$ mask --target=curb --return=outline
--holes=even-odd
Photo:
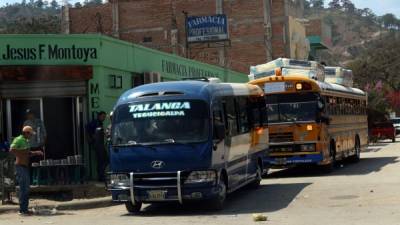
[[[91,209],[107,207],[119,204],[112,202],[111,197],[105,197],[103,198],[99,198],[87,200],[80,200],[82,201],[77,200],[70,202],[65,202],[59,203],[38,205],[38,207],[43,208],[55,208],[58,210],[78,210]],[[0,214],[10,212],[17,212],[20,206],[16,205],[12,205],[14,206],[0,206]]]
[[[105,198],[101,198],[90,200],[85,200],[74,202],[69,202],[52,205],[58,210],[77,210],[90,209],[107,207],[115,205],[119,205],[117,203],[113,202],[112,203],[111,197],[103,197]]]

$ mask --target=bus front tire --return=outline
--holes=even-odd
[[[336,164],[336,152],[334,146],[336,145],[333,143],[331,143],[329,148],[330,156],[330,163],[325,165],[322,165],[322,171],[325,173],[329,173],[333,172],[334,169]]]
[[[255,179],[251,184],[250,182],[250,187],[254,189],[256,189],[260,186],[262,179],[263,172],[262,167],[259,162],[257,165],[256,175]]]
[[[214,198],[209,201],[210,208],[214,209],[215,210],[221,210],[223,209],[227,194],[227,185],[225,180],[223,176],[221,176],[219,183],[220,192],[219,192],[217,197]]]
[[[135,206],[131,201],[127,202],[126,201],[125,205],[128,212],[132,214],[136,214],[140,213],[141,207],[142,207],[142,203],[140,202],[135,202]]]

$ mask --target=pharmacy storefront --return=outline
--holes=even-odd
[[[94,118],[97,112],[102,111],[109,112],[122,92],[133,87],[146,83],[179,80],[196,77],[217,77],[224,81],[233,82],[247,82],[247,75],[176,56],[100,35],[0,35],[0,139],[10,141],[19,134],[25,118],[26,109],[31,109],[44,123],[47,131],[46,152],[46,158],[60,161],[70,156],[82,155],[86,178],[96,178],[96,161],[87,145],[85,134],[85,125]]]

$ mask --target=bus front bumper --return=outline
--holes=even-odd
[[[309,153],[305,154],[301,153],[295,154],[285,154],[287,155],[282,154],[278,154],[274,155],[272,152],[270,155],[264,158],[264,163],[267,163],[272,166],[284,166],[298,164],[319,164],[323,162],[323,157],[322,153],[315,153],[311,154]]]
[[[149,203],[162,202],[178,202],[182,204],[184,200],[204,200],[216,198],[219,194],[221,190],[219,186],[214,183],[185,184],[180,181],[180,173],[178,172],[176,185],[145,186],[141,185],[136,185],[133,181],[133,175],[131,172],[131,182],[129,186],[108,187],[108,189],[112,194],[112,200],[115,202],[130,202],[134,203],[139,202]]]

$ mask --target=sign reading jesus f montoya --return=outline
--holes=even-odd
[[[187,18],[187,36],[188,42],[207,42],[227,40],[228,39],[228,35],[227,20],[226,15],[222,15],[200,16],[191,16]]]

